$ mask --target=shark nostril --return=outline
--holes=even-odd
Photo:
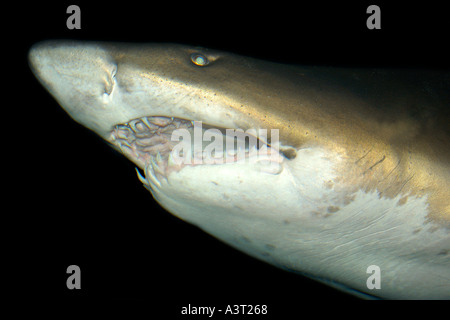
[[[116,77],[117,71],[117,65],[114,65],[114,66],[111,72],[111,79],[114,79]]]
[[[104,94],[108,95],[107,96],[111,95],[112,92],[114,88],[116,80],[117,69],[117,65],[114,65],[110,73],[107,77],[105,83],[105,90]]]

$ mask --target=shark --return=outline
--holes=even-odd
[[[93,131],[135,164],[138,178],[158,203],[170,213],[251,256],[286,270],[298,273],[360,297],[390,299],[450,299],[450,155],[449,140],[450,74],[442,70],[353,68],[321,66],[300,66],[258,59],[201,47],[167,43],[121,43],[48,40],[33,45],[29,51],[29,65],[37,79],[75,121]],[[191,135],[201,140],[196,147]],[[205,152],[214,141],[215,148]]]

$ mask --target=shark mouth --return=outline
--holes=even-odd
[[[256,163],[265,172],[278,175],[283,169],[282,165],[283,159],[288,158],[285,154],[261,139],[246,132],[236,130],[227,130],[203,124],[198,122],[173,117],[149,116],[132,120],[127,123],[115,125],[108,141],[121,150],[124,155],[145,171],[145,179],[137,168],[138,177],[142,183],[151,189],[160,188],[162,179],[166,180],[170,173],[178,171],[187,166],[210,165],[249,162]],[[209,152],[205,152],[210,141],[202,141],[200,149],[188,148],[189,154],[183,154],[183,150],[178,150],[179,139],[173,139],[174,133],[182,131],[190,133],[193,138],[196,130],[201,130],[201,137],[208,129],[215,129],[220,135],[222,140],[217,143],[224,148],[216,148]],[[180,162],[180,156],[185,160]],[[187,143],[191,146],[191,140]]]

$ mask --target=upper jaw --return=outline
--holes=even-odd
[[[212,128],[199,122],[170,117],[150,117],[134,119],[126,123],[116,125],[110,134],[108,141],[145,172],[146,179],[138,173],[139,179],[151,189],[160,188],[160,182],[168,177],[170,173],[176,172],[187,166],[208,165],[214,165],[232,163],[264,164],[264,171],[274,174],[281,172],[282,162],[286,159],[276,148],[272,148],[256,138],[243,133],[236,132],[236,137],[231,136],[235,131],[214,130],[215,138],[203,141],[203,135]],[[217,139],[222,139],[224,148],[211,146]],[[201,134],[200,146],[196,145],[196,135]],[[192,145],[192,140],[185,141],[187,135],[194,140]]]

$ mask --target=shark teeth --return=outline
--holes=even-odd
[[[138,168],[136,167],[135,166],[135,170],[137,174],[138,178],[144,185],[149,186],[149,183],[146,178],[142,176]]]
[[[132,148],[130,143],[126,140],[123,140],[119,142],[121,143],[119,144],[124,145],[131,149]]]
[[[153,190],[155,190],[159,188],[161,188],[161,184],[157,177],[155,173],[152,165],[147,164],[145,168],[145,171],[146,179]]]
[[[131,120],[125,124],[116,125],[111,133],[110,142],[120,149],[123,154],[144,170],[145,177],[136,169],[140,181],[148,188],[154,191],[161,187],[161,181],[168,181],[168,175],[172,172],[181,170],[184,166],[209,165],[217,165],[245,161],[255,164],[262,171],[273,174],[279,173],[283,168],[280,159],[271,157],[272,149],[261,140],[256,143],[246,143],[242,145],[242,138],[245,142],[246,136],[241,134],[233,136],[228,134],[228,130],[218,128],[222,133],[223,141],[227,148],[215,148],[209,152],[202,148],[198,150],[190,149],[186,150],[189,154],[184,157],[182,153],[183,149],[178,150],[179,154],[174,154],[178,141],[172,141],[172,134],[175,129],[186,129],[190,132],[198,128],[202,130],[217,129],[207,125],[202,126],[201,122],[186,120],[172,117],[150,116]],[[229,138],[233,139],[231,147],[227,147]],[[275,156],[280,155],[275,150]]]
[[[142,120],[142,121],[146,126],[146,127],[151,130],[155,130],[159,127],[151,123],[150,122],[147,117],[143,117]]]
[[[140,122],[139,120],[133,120],[128,123],[128,127],[134,132],[132,133],[136,133],[137,131],[136,127],[136,123],[139,121]]]
[[[122,153],[123,154],[125,155],[130,153],[131,149],[131,148],[124,143],[127,141],[122,140],[121,141],[117,141],[116,145],[118,146]],[[125,150],[128,149],[130,150]]]

